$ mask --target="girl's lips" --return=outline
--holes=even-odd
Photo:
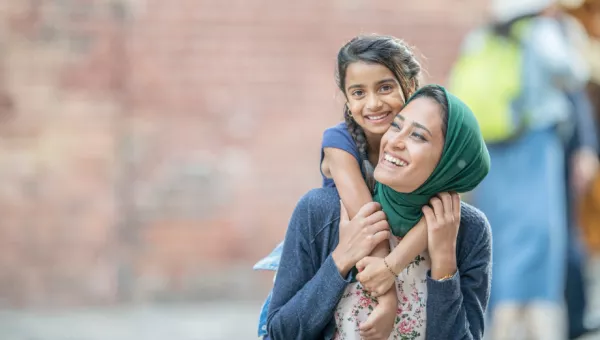
[[[384,122],[391,114],[392,113],[388,111],[380,114],[373,114],[364,116],[366,120],[370,121],[368,122],[379,123]]]

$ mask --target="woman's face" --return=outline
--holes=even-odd
[[[395,118],[391,126],[383,136],[381,141],[379,162],[374,172],[374,176],[377,181],[392,188],[397,192],[410,193],[420,187],[432,173],[440,160],[444,146],[444,138],[442,130],[442,118],[440,105],[433,100],[425,97],[419,97],[410,102]]]
[[[356,123],[363,128],[366,134],[377,135],[383,135],[388,129],[394,118],[404,105],[405,101],[401,87],[393,73],[386,67],[380,64],[359,62],[354,62],[349,65],[346,70],[345,81],[345,92],[349,108]]]

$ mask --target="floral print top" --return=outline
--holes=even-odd
[[[426,276],[430,266],[429,255],[425,252],[415,258],[396,278],[395,289],[397,290],[398,304],[394,328],[387,340],[408,340],[425,339],[426,323],[426,311],[427,291]],[[359,327],[361,323],[365,322],[378,303],[376,298],[370,297],[359,282],[354,282],[347,287],[336,309],[334,316],[337,328],[334,340],[360,340]],[[391,237],[390,242],[392,250],[398,243],[401,238]]]

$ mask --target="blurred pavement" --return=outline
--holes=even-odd
[[[216,301],[194,304],[169,304],[126,307],[113,307],[86,309],[72,309],[60,312],[56,311],[47,312],[37,311],[0,311],[0,340],[7,340],[166,340],[207,340],[256,339],[256,329],[258,314],[262,301]],[[600,257],[589,262],[590,303],[589,307],[591,319],[600,320]],[[580,340],[600,340],[600,333],[585,337]]]
[[[73,310],[62,312],[32,312],[0,311],[0,339],[5,340],[157,340],[214,340],[237,339],[256,339],[256,328],[260,301],[254,302],[216,302],[194,305],[156,305],[140,307],[122,307]]]

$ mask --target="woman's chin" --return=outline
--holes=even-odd
[[[376,166],[373,173],[374,179],[379,183],[387,185],[386,183],[385,183],[387,179],[381,168],[381,166]]]
[[[417,189],[414,184],[406,182],[407,177],[403,174],[381,166],[375,167],[374,176],[375,180],[380,183],[391,188],[392,189],[397,192],[404,193],[410,193]]]
[[[388,169],[381,167],[377,167],[374,172],[374,177],[376,181],[397,191],[398,185],[398,181],[399,177],[397,173]]]

